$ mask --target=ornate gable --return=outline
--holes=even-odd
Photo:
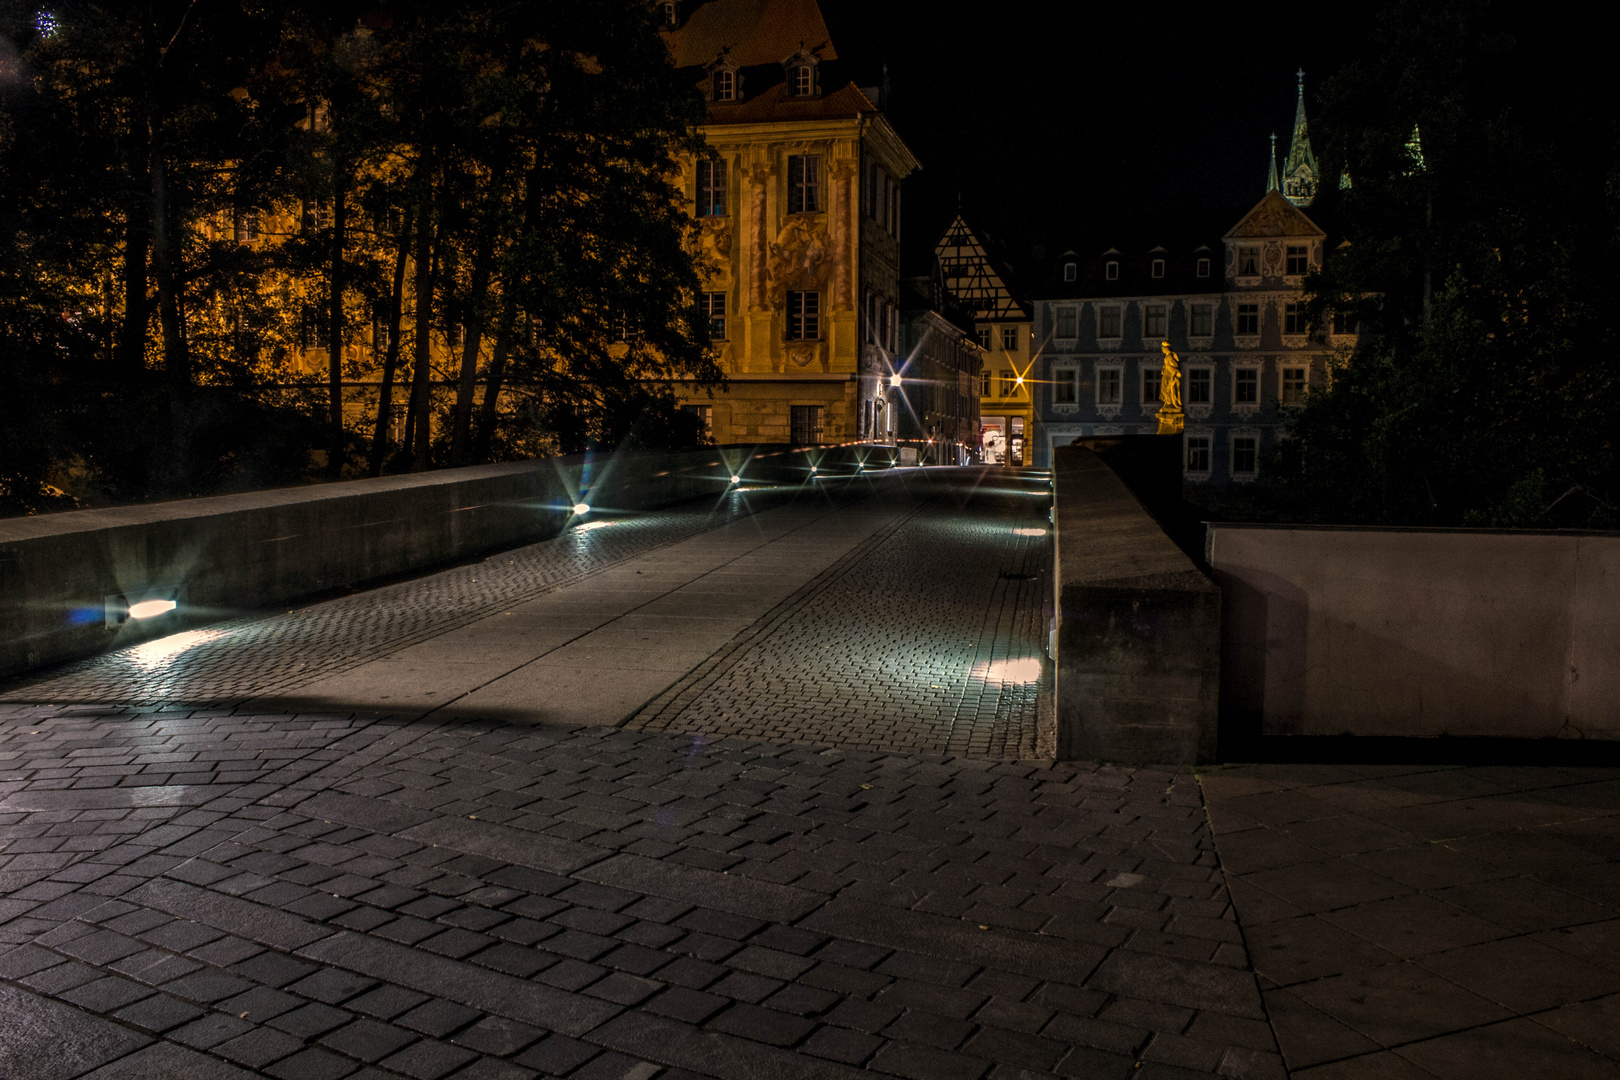
[[[1271,190],[1225,236],[1226,240],[1258,238],[1324,238],[1326,233],[1279,191]]]
[[[938,240],[935,250],[944,279],[945,288],[953,298],[967,306],[977,320],[1020,320],[1028,318],[1028,314],[1012,296],[983,246],[959,213]]]

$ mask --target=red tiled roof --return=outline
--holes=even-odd
[[[682,25],[664,35],[676,67],[702,66],[713,62],[724,50],[732,64],[742,67],[782,62],[802,48],[812,52],[822,61],[838,58],[816,0],[710,0],[695,7]]]
[[[849,118],[862,114],[877,113],[876,107],[852,82],[843,88],[817,98],[792,98],[784,96],[785,84],[779,84],[743,101],[726,103],[711,102],[708,107],[708,124],[735,124]]]

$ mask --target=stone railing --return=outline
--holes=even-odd
[[[818,447],[750,446],[671,454],[632,452],[538,460],[180,501],[0,520],[0,674],[10,674],[371,580],[420,571],[547,538],[567,527],[579,502],[606,513],[645,510],[726,491],[737,473],[748,483],[803,483],[813,463],[823,474],[893,466],[894,448],[871,446]],[[153,618],[128,618],[131,612],[168,608]]]

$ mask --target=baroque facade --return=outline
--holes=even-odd
[[[892,436],[879,422],[893,415],[891,378],[898,366],[900,285],[900,185],[919,164],[883,115],[879,88],[860,88],[841,74],[838,56],[815,0],[700,0],[663,5],[666,41],[677,66],[691,72],[709,100],[703,136],[711,153],[682,160],[680,183],[700,226],[699,242],[709,270],[702,301],[729,385],[713,395],[696,387],[676,388],[685,406],[702,414],[715,442],[839,443]]]
[[[988,464],[1028,465],[1035,424],[1035,367],[1039,358],[1032,332],[1033,322],[1030,310],[1012,294],[1006,269],[996,263],[981,240],[959,213],[941,235],[934,249],[942,274],[944,287],[952,299],[965,306],[973,321],[976,339],[985,356],[978,381],[980,421],[979,455]]]

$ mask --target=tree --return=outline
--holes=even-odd
[[[1613,401],[1620,384],[1616,350],[1620,205],[1620,143],[1615,126],[1575,107],[1603,67],[1584,63],[1560,19],[1524,20],[1506,6],[1484,0],[1398,1],[1381,15],[1367,55],[1355,58],[1325,85],[1318,119],[1326,184],[1318,213],[1341,222],[1348,245],[1333,253],[1321,274],[1307,281],[1314,321],[1320,328],[1335,312],[1360,314],[1366,345],[1334,367],[1331,389],[1313,396],[1290,425],[1298,448],[1282,464],[1303,510],[1319,520],[1396,524],[1611,527],[1620,522]]]

